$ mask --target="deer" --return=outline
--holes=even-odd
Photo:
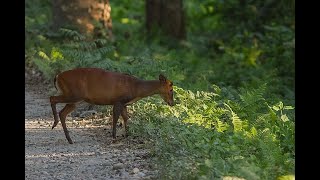
[[[125,133],[125,137],[127,137],[127,121],[129,118],[127,110],[127,106],[143,98],[157,94],[159,94],[164,101],[166,103],[170,106],[174,106],[173,93],[173,82],[167,79],[164,75],[159,74],[159,80],[143,80],[125,73],[113,72],[98,68],[76,68],[74,69],[65,71],[56,75],[54,79],[54,85],[59,94],[56,96],[50,96],[50,101],[54,119],[54,121],[51,129],[57,126],[59,121],[56,108],[56,103],[64,103],[66,104],[63,109],[59,112],[59,116],[64,133],[67,140],[70,144],[74,144],[70,136],[65,122],[67,115],[76,109],[76,105],[82,101],[95,105],[112,105],[112,138],[114,142],[116,139],[116,127],[120,114],[123,118]]]

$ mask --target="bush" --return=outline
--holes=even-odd
[[[143,79],[156,79],[161,72],[174,82],[175,101],[176,105],[172,107],[160,105],[160,98],[154,97],[144,98],[128,108],[134,112],[130,122],[129,135],[143,137],[153,145],[151,152],[159,170],[158,179],[214,179],[226,177],[241,177],[247,179],[294,179],[295,163],[295,112],[294,108],[295,98],[295,59],[294,52],[295,48],[294,1],[219,1],[215,0],[193,1],[183,1],[186,9],[188,36],[186,40],[178,42],[160,35],[152,38],[145,36],[144,2],[123,0],[119,1],[111,1],[113,28],[116,42],[109,42],[103,38],[99,39],[89,38],[73,30],[62,29],[57,33],[51,32],[49,27],[51,15],[49,1],[29,0],[26,4],[26,55],[28,63],[34,63],[47,79],[51,79],[59,72],[77,67],[97,67],[109,70],[128,73]],[[267,12],[271,2],[271,12],[274,9],[281,13],[269,13],[263,18],[261,12]]]
[[[289,112],[288,114],[284,111],[289,111],[294,108],[290,106],[284,106],[282,102],[270,107],[262,95],[265,85],[256,90],[248,92],[244,92],[235,100],[230,100],[220,96],[222,92],[218,93],[211,93],[200,91],[194,92],[175,87],[176,99],[177,104],[173,107],[163,106],[157,106],[158,102],[160,98],[149,98],[136,104],[132,107],[135,111],[130,126],[130,134],[136,136],[142,136],[154,142],[153,154],[160,169],[159,179],[211,179],[220,178],[224,176],[233,176],[242,177],[248,179],[274,179],[282,175],[290,174],[294,174],[294,119]]]

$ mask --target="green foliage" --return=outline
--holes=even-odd
[[[157,96],[143,99],[128,108],[133,112],[130,123],[130,135],[142,137],[154,144],[151,152],[159,170],[158,179],[215,179],[231,177],[250,179],[294,179],[295,163],[295,112],[294,108],[295,94],[295,48],[294,1],[289,0],[283,1],[238,1],[234,0],[226,1],[212,0],[194,1],[183,1],[186,11],[188,36],[186,40],[177,42],[160,35],[151,39],[145,35],[144,1],[131,1],[127,0],[111,1],[114,42],[110,42],[103,38],[93,39],[70,29],[61,29],[57,34],[50,32],[50,1],[29,0],[26,4],[26,59],[34,64],[49,80],[58,72],[77,67],[99,67],[104,69],[128,73],[143,79],[156,79],[161,72],[174,82],[175,107],[163,106]],[[264,12],[276,11],[263,16]]]
[[[107,40],[103,39],[88,40],[84,35],[80,34],[76,31],[67,29],[60,29],[59,34],[55,35],[63,39],[64,43],[61,45],[54,43],[48,47],[43,48],[39,48],[38,55],[34,57],[34,61],[40,70],[44,73],[45,77],[49,79],[59,72],[69,69],[80,67],[95,67],[108,68],[115,67],[113,61],[108,58],[108,54],[114,50],[114,47],[109,45],[108,44]]]
[[[177,104],[173,107],[159,106],[159,98],[148,98],[147,100],[138,102],[131,108],[136,112],[131,119],[130,130],[131,135],[143,136],[155,142],[154,155],[157,160],[159,166],[163,168],[159,178],[172,179],[195,179],[199,177],[203,179],[213,179],[229,175],[241,177],[248,179],[274,179],[282,174],[290,174],[294,173],[294,146],[288,147],[285,143],[294,145],[294,139],[287,139],[284,144],[280,131],[288,136],[294,134],[293,124],[292,120],[287,121],[283,121],[281,117],[283,114],[270,116],[270,113],[276,113],[282,108],[289,112],[293,107],[281,105],[282,103],[275,104],[270,110],[267,103],[258,91],[244,93],[248,96],[254,96],[249,98],[238,98],[234,102],[224,98],[220,94],[203,92],[199,92],[195,93],[178,87],[174,87],[176,100]],[[229,104],[241,104],[239,105],[251,104],[253,98],[260,99],[261,103],[254,106],[247,106],[245,111]],[[258,117],[251,115],[252,109],[257,110],[256,106],[260,106],[257,111]],[[264,119],[264,125],[258,125],[257,119]],[[220,130],[219,123],[223,122],[224,129]],[[242,114],[248,121],[243,120],[238,114]],[[271,127],[281,127],[279,130]],[[265,111],[268,108],[271,112]],[[266,86],[263,84],[261,89]]]

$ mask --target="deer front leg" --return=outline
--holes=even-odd
[[[66,116],[76,108],[76,105],[74,104],[67,104],[59,113],[59,115],[61,122],[66,138],[70,144],[73,144],[73,141],[71,139],[68,131],[67,128],[65,121],[66,120]]]
[[[113,128],[112,135],[114,141],[116,138],[116,125],[120,115],[124,107],[124,105],[122,103],[118,102],[119,103],[115,103],[113,107]]]
[[[125,105],[121,113],[121,115],[124,121],[125,135],[126,138],[127,136],[128,131],[127,122],[128,118],[129,119],[127,111],[127,107]]]

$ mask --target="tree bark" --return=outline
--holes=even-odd
[[[109,0],[52,0],[53,6],[53,30],[58,30],[59,28],[66,27],[74,26],[82,33],[87,33],[92,34],[96,33],[98,29],[102,27],[102,29],[106,30],[108,36],[112,37],[112,29],[111,8]]]
[[[150,33],[154,29],[160,29],[167,35],[174,37],[178,39],[185,39],[186,35],[185,26],[185,18],[182,0],[146,0],[146,27],[148,32]]]

